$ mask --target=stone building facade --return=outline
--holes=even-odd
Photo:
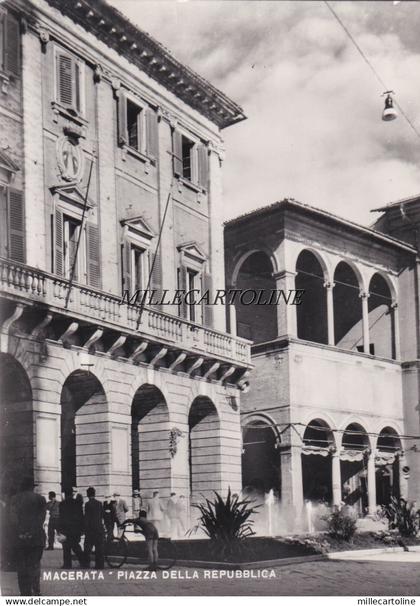
[[[419,443],[418,391],[415,385],[408,386],[416,361],[418,302],[416,296],[417,252],[413,244],[372,229],[366,228],[291,199],[287,199],[227,222],[225,230],[227,284],[232,288],[246,288],[269,292],[275,289],[303,291],[301,305],[286,304],[282,298],[277,305],[241,305],[238,300],[230,319],[230,332],[253,340],[252,361],[255,367],[249,374],[250,390],[242,396],[243,458],[242,478],[244,491],[277,494],[289,523],[288,528],[305,527],[305,502],[339,504],[343,499],[353,504],[361,514],[373,513],[379,505],[387,503],[392,495],[419,499],[418,451]]]
[[[165,498],[173,491],[194,498],[213,489],[239,491],[241,482],[240,385],[250,364],[249,341],[227,334],[223,306],[159,305],[160,294],[186,288],[212,292],[224,286],[221,173],[223,154],[222,129],[244,118],[241,108],[191,70],[175,60],[162,46],[101,0],[18,0],[0,5],[3,56],[0,74],[0,174],[2,198],[1,299],[1,433],[2,493],[13,493],[23,475],[32,474],[42,494],[75,486],[82,491],[94,484],[100,497],[115,491],[128,498],[136,487],[147,497],[156,488]],[[155,291],[155,301],[145,306],[120,304],[122,292],[148,288]]]

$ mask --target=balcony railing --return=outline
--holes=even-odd
[[[246,365],[250,365],[250,342],[246,340],[199,325],[149,307],[144,307],[139,328],[137,331],[139,307],[120,303],[120,297],[78,284],[73,284],[67,308],[64,307],[69,287],[69,281],[43,271],[21,264],[0,258],[0,288],[2,292],[29,300],[39,302],[55,308],[58,312],[87,319],[91,322],[105,324],[114,329],[125,331],[168,344],[187,351],[201,352],[206,355],[225,359],[231,362]]]

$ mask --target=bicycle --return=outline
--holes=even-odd
[[[122,533],[120,537],[112,537],[106,541],[105,550],[105,560],[110,568],[120,568],[126,563],[128,558],[134,550],[129,549],[129,545],[136,545],[135,554],[134,556],[136,565],[146,568],[150,568],[150,563],[147,552],[146,541],[131,541],[126,535],[127,525],[123,525],[120,529]],[[175,565],[177,558],[176,547],[170,538],[162,537],[158,541],[158,546],[159,558],[157,568],[161,570],[167,570],[171,568]]]

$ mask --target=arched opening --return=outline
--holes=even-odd
[[[151,492],[158,489],[164,496],[169,496],[170,487],[171,465],[169,447],[169,414],[166,401],[161,391],[152,384],[144,384],[137,390],[133,399],[131,410],[132,423],[131,428],[131,459],[132,489]]]
[[[392,306],[392,298],[390,289],[388,283],[380,274],[377,273],[372,276],[369,286],[369,297],[368,301],[370,346],[373,351],[371,352],[378,356],[395,359],[396,355],[395,348],[395,333],[394,314]]]
[[[326,290],[324,286],[325,278],[322,267],[316,256],[311,251],[305,250],[299,254],[296,265],[296,273],[295,281],[296,289],[302,289],[304,292],[301,305],[296,306],[297,320],[297,334],[299,338],[314,342],[328,344],[328,328],[327,309]]]
[[[367,462],[369,454],[368,450],[370,446],[369,438],[364,428],[357,423],[351,423],[346,429],[343,434],[342,443],[342,449],[340,457],[341,470],[342,492],[343,501],[347,504],[353,506],[360,515],[366,514],[368,510]]]
[[[334,321],[335,343],[338,346],[345,349],[363,351],[362,301],[360,297],[360,284],[355,272],[346,262],[340,262],[337,266],[334,273],[333,305],[334,309]]]
[[[273,267],[271,261],[266,253],[260,251],[250,254],[243,263],[238,274],[236,288],[243,292],[247,290],[256,291],[254,303],[246,304],[252,301],[253,293],[244,293],[242,301],[237,296],[235,303],[237,322],[237,335],[259,343],[272,340],[278,336],[277,323],[277,307],[275,303],[266,305],[256,304],[260,295],[260,302],[264,301],[268,302],[272,291],[276,289],[276,283],[273,277]]]
[[[8,354],[0,354],[0,440],[1,482],[0,487],[2,499],[6,500],[10,496],[16,493],[23,476],[33,477],[34,471],[34,458],[32,389],[26,372],[18,361]]]
[[[377,442],[377,453],[375,458],[376,478],[376,493],[378,505],[388,505],[392,496],[398,498],[400,497],[400,466],[399,455],[402,447],[400,438],[395,430],[390,427],[385,427],[379,434]]]
[[[266,421],[262,419],[246,422],[243,428],[242,477],[242,483],[244,494],[262,497],[272,489],[276,496],[281,497],[281,468],[279,444],[279,438],[274,428]]]
[[[190,492],[192,501],[199,499],[200,495],[210,496],[214,490],[221,492],[221,484],[220,420],[216,408],[211,400],[205,396],[196,397],[191,406],[188,419],[189,427],[189,458],[190,480]]]
[[[100,431],[97,424],[101,414],[107,411],[107,402],[103,387],[97,378],[90,371],[78,370],[70,374],[63,386],[61,394],[61,487],[63,492],[75,485],[80,489],[92,484],[96,486],[109,483],[103,469],[104,455],[99,455],[98,435]]]
[[[326,503],[332,503],[332,467],[331,448],[334,444],[334,439],[332,431],[324,421],[320,420],[314,419],[306,427],[303,438],[302,461],[303,497],[307,500]]]

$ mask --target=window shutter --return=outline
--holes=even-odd
[[[160,299],[162,294],[162,280],[161,257],[159,249],[156,253],[156,259],[155,256],[155,251],[149,250],[149,271],[151,271],[154,260],[153,270],[151,275],[150,286],[150,290],[155,290],[155,294],[153,297],[154,301]]]
[[[73,100],[75,95],[74,63],[73,59],[69,55],[58,53],[57,56],[57,85],[58,101],[62,104],[71,107],[73,106]]]
[[[146,131],[146,154],[150,157],[157,158],[158,154],[158,125],[156,112],[150,108],[145,109]]]
[[[7,13],[5,21],[5,69],[10,72],[16,75],[19,75],[20,67],[20,40],[19,21],[14,16],[9,13]]]
[[[178,130],[174,129],[173,134],[173,160],[174,174],[177,176],[183,176],[182,150],[182,136]]]
[[[127,118],[127,101],[126,96],[123,90],[120,89],[118,99],[118,141],[119,145],[128,144]]]
[[[99,238],[99,227],[88,222],[87,227],[87,264],[88,284],[96,288],[100,288],[101,283],[100,270]]]
[[[198,157],[198,185],[207,191],[208,188],[208,152],[207,147],[203,144],[199,144],[197,149]]]
[[[128,241],[124,241],[122,248],[122,268],[123,290],[128,290],[131,295],[131,246]]]
[[[8,257],[13,260],[24,263],[25,261],[25,236],[24,213],[23,193],[19,191],[10,189],[8,191],[8,226],[9,236]]]
[[[54,257],[54,265],[53,269],[54,273],[60,276],[64,276],[64,254],[63,247],[64,249],[63,226],[63,214],[60,209],[56,209],[53,219],[53,235]]]
[[[187,269],[185,266],[181,265],[178,270],[178,289],[185,293],[187,290]],[[188,318],[188,307],[184,296],[181,297],[182,302],[180,306],[180,316],[183,318]]]
[[[211,305],[207,305],[203,300],[202,306],[202,310],[203,324],[208,327],[213,327],[213,310]],[[212,289],[211,290],[212,282],[210,274],[204,271],[201,278],[202,286],[202,295],[208,290],[211,295]],[[212,300],[210,296],[210,301]]]
[[[8,188],[0,186],[0,256],[4,257],[8,257],[8,225],[7,204]]]

